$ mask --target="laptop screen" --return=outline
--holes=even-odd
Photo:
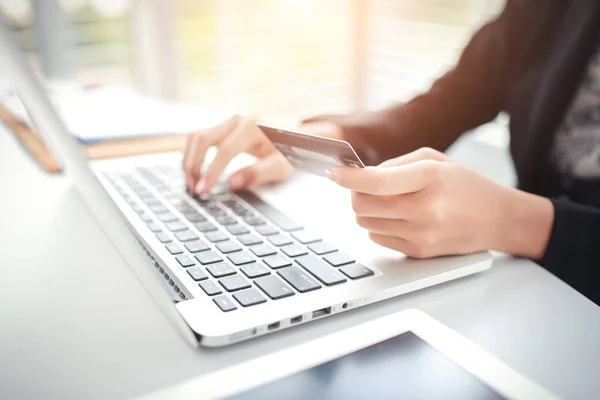
[[[243,393],[233,397],[240,400],[261,399],[369,399],[389,398],[406,399],[506,399],[498,393],[411,332],[408,332],[310,369]]]

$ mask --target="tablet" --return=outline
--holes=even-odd
[[[148,398],[219,398],[230,397],[237,400],[274,399],[361,399],[369,398],[434,399],[557,399],[552,394],[447,327],[420,311],[407,310],[343,330],[269,355],[212,373],[170,389],[156,393]]]

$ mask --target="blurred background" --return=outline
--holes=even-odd
[[[83,85],[110,85],[123,87],[161,99],[182,101],[224,113],[247,113],[274,121],[294,121],[318,113],[376,109],[394,102],[406,100],[428,88],[432,81],[453,65],[474,31],[502,10],[504,0],[0,0],[0,6],[13,22],[32,60],[48,79],[71,79]],[[505,119],[500,117],[492,134],[480,135],[485,143],[505,151],[507,141]],[[488,156],[472,151],[463,154],[458,150],[475,167]],[[493,177],[505,181],[512,179],[509,174]]]

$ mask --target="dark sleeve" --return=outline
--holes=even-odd
[[[374,165],[383,161],[426,146],[444,151],[464,132],[492,120],[501,110],[506,66],[508,62],[511,39],[515,36],[514,25],[515,1],[508,0],[504,10],[496,19],[483,26],[474,36],[464,50],[456,67],[437,80],[427,92],[404,104],[396,105],[380,111],[346,115],[322,115],[310,118],[306,122],[322,120],[328,120],[338,124],[342,127],[345,137],[359,153],[360,157],[369,165]]]
[[[555,218],[551,236],[546,252],[541,265],[594,302],[600,305],[600,209],[566,201],[552,200],[555,208]]]

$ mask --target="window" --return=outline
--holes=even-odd
[[[134,80],[132,73],[134,62],[131,52],[131,18],[130,9],[132,0],[0,0],[0,7],[13,22],[13,27],[18,31],[27,50],[33,55],[48,78],[63,78],[74,79],[82,84],[97,83],[106,83],[122,85],[132,85]]]
[[[180,91],[182,98],[231,112],[242,112],[280,120],[296,119],[303,115],[323,111],[346,111],[351,108],[352,58],[352,0],[259,0],[251,1],[229,0],[180,0],[177,12],[176,37],[181,62]]]
[[[405,100],[428,88],[432,81],[452,65],[475,29],[500,10],[503,0],[0,0],[0,6],[11,15],[31,54],[36,55],[47,76],[72,78],[81,83],[102,83],[132,86],[143,92],[166,97],[172,97],[226,113],[237,112],[252,114],[271,121],[291,122],[308,115],[325,112],[349,112],[359,108],[378,108],[397,100]]]
[[[495,0],[371,0],[371,14],[369,24],[367,44],[366,91],[366,104],[368,108],[375,109],[396,101],[405,101],[429,88],[433,80],[452,67],[475,30],[501,10],[504,1]]]

